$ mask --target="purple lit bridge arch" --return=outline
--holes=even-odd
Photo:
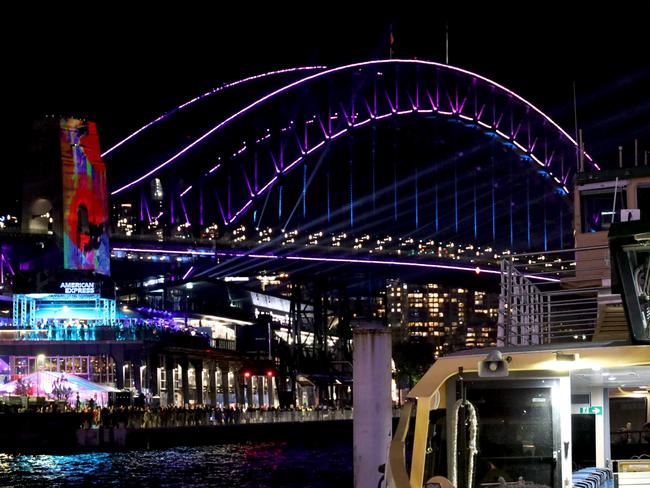
[[[531,167],[545,184],[561,194],[568,194],[572,177],[575,172],[578,148],[575,140],[554,121],[531,103],[498,83],[464,69],[433,62],[417,60],[377,60],[320,70],[265,93],[215,121],[203,123],[185,143],[168,150],[159,158],[151,158],[140,175],[121,180],[111,193],[114,198],[132,198],[140,192],[140,217],[145,220],[167,218],[167,225],[187,224],[197,228],[213,223],[228,228],[238,223],[252,209],[263,218],[270,193],[279,187],[279,207],[282,214],[282,186],[287,176],[299,167],[303,167],[302,202],[304,215],[307,186],[307,163],[322,155],[337,141],[352,136],[364,128],[393,120],[434,117],[490,136]],[[147,196],[148,186],[153,178],[160,178],[166,187],[166,200],[160,211],[152,212]],[[353,225],[355,200],[354,185],[349,181],[349,221]],[[418,221],[418,173],[416,168],[415,187],[416,226]],[[477,190],[474,182],[474,234],[477,227]],[[455,205],[455,228],[459,230],[458,201]],[[584,158],[594,169],[600,169],[587,153]],[[436,231],[438,227],[438,191],[436,186]]]
[[[106,157],[114,151],[146,131],[151,129],[158,124],[171,117],[177,113],[207,98],[215,95],[228,89],[263,79],[280,75],[293,74],[308,71],[324,70],[327,66],[307,66],[300,67],[280,69],[249,76],[244,78],[222,84],[204,93],[186,101],[174,108],[165,112],[134,131],[120,140],[114,143],[108,148],[101,153],[101,157]]]

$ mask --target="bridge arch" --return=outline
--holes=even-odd
[[[413,115],[443,118],[490,135],[537,168],[546,179],[561,192],[568,193],[568,185],[575,170],[576,142],[567,132],[534,105],[503,86],[476,73],[439,63],[416,60],[377,60],[332,68],[309,75],[266,94],[202,132],[191,141],[139,177],[123,183],[112,192],[113,196],[121,195],[151,178],[167,173],[176,175],[175,181],[183,180],[182,184],[171,191],[171,199],[181,206],[186,220],[190,221],[187,208],[192,197],[200,201],[194,205],[203,211],[205,189],[218,179],[221,185],[215,192],[214,203],[224,225],[231,226],[267,195],[281,179],[308,159],[329,147],[331,143],[354,130],[384,120]],[[261,131],[257,118],[275,119],[276,129]],[[248,133],[248,142],[240,142],[242,133]],[[598,168],[586,153],[587,162]],[[220,137],[229,143],[219,145]]]

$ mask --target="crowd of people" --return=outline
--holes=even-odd
[[[228,407],[203,405],[190,407],[145,407],[127,406],[95,407],[89,406],[79,410],[81,414],[81,428],[87,429],[96,428],[148,428],[210,426],[249,423],[264,423],[315,420],[321,420],[331,417],[350,418],[351,410],[323,407],[313,409],[303,408],[293,408],[286,409],[264,406],[259,408],[236,405]]]
[[[104,339],[123,340],[140,340],[162,338],[168,335],[208,336],[204,332],[177,322],[171,319],[153,318],[149,319],[118,319],[111,325],[99,320],[82,320],[70,319],[66,320],[50,319],[39,320],[30,328],[17,331],[17,338],[21,340],[76,341],[91,341]],[[108,333],[109,337],[105,337]]]

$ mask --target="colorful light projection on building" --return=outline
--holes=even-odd
[[[63,185],[63,214],[64,268],[75,270],[89,270],[106,275],[110,275],[110,255],[108,229],[108,208],[105,165],[101,159],[99,141],[95,123],[77,119],[61,119],[61,150]]]

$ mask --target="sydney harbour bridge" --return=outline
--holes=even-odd
[[[331,68],[319,66],[279,70],[227,83],[170,110],[102,152],[107,165],[115,236],[113,247],[120,254],[157,249],[147,239],[196,257],[217,258],[210,265],[185,268],[180,275],[226,276],[281,259],[284,266],[307,266],[322,260],[330,264],[393,264],[438,269],[447,265],[488,272],[502,251],[541,251],[572,246],[572,180],[580,161],[576,140],[537,107],[499,83],[463,69],[434,62],[394,59],[363,62]],[[589,155],[584,153],[585,169],[599,169]],[[128,219],[129,232],[122,232]]]
[[[82,121],[71,119],[74,130],[54,142],[68,157],[72,185],[84,181],[78,175],[92,167],[101,168],[99,192],[107,180],[110,235],[88,219],[105,212],[82,205],[57,210],[43,199],[34,200],[36,190],[54,195],[51,171],[28,196],[34,203],[23,202],[23,233],[3,232],[0,277],[13,287],[13,321],[4,325],[19,328],[7,343],[17,357],[38,355],[47,342],[52,358],[68,352],[66,344],[73,335],[68,323],[72,300],[86,300],[75,338],[86,355],[101,354],[108,372],[114,363],[115,384],[160,394],[167,405],[216,400],[217,390],[227,405],[231,386],[241,404],[246,386],[249,405],[253,403],[251,375],[258,376],[259,405],[272,403],[273,373],[247,370],[247,361],[279,361],[277,391],[294,401],[301,373],[309,374],[325,393],[334,387],[335,364],[349,364],[352,325],[363,320],[391,322],[406,335],[421,336],[443,354],[473,312],[488,317],[471,336],[495,341],[499,305],[487,306],[485,292],[499,290],[504,256],[573,247],[573,179],[578,171],[600,169],[568,133],[532,103],[497,82],[453,66],[428,61],[389,59],[332,67],[308,66],[263,73],[227,83],[172,108],[117,142],[102,141],[103,153],[70,137]],[[87,267],[61,267],[61,242],[78,245],[75,264],[91,255],[94,241],[110,249],[110,273]],[[521,279],[557,286],[568,262],[527,258],[531,270],[523,269]],[[98,345],[86,335],[81,322],[92,320],[99,334],[114,338]],[[407,282],[424,286],[413,294],[413,311],[405,314]],[[162,386],[179,368],[182,388]],[[51,294],[50,285],[56,286],[57,303],[37,304]],[[160,343],[156,326],[170,336]],[[56,229],[64,214],[65,233]],[[92,191],[85,191],[85,201],[93,203]],[[198,379],[192,385],[188,375],[191,370]]]

